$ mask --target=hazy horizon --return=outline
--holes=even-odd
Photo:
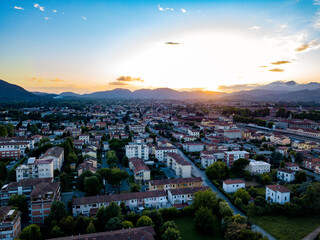
[[[2,0],[0,4],[0,51],[5,58],[0,59],[0,78],[8,82],[22,86],[27,90],[54,93],[68,92],[87,93],[122,88],[130,90],[164,88],[179,90],[237,91],[276,81],[295,81],[299,83],[320,82],[320,69],[318,65],[320,58],[320,4],[319,0],[298,1],[294,0],[261,2],[248,0],[244,1],[167,1],[163,2],[153,1],[104,1],[100,0],[88,1],[35,1]]]

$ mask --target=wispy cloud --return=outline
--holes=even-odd
[[[314,0],[313,4],[316,5],[320,5],[320,0]]]
[[[159,11],[163,11],[164,12],[169,10],[171,11],[175,10],[172,8],[167,8],[169,7],[165,8],[161,7],[159,3],[158,5],[158,9]]]
[[[264,65],[262,66],[259,66],[259,68],[265,68],[269,66]]]
[[[165,44],[170,45],[181,45],[184,43],[174,42],[165,42]]]
[[[116,79],[116,80],[120,82],[136,82],[134,81],[139,82],[143,82],[145,81],[140,78],[141,77],[136,78],[129,76],[121,76]]]
[[[316,49],[320,47],[320,43],[316,40],[312,40],[314,41],[311,41],[308,43],[302,45],[295,49],[295,51],[300,52],[307,51],[312,49]]]
[[[49,81],[57,83],[59,82],[63,82],[64,80],[56,78],[54,79],[49,80]]]
[[[258,26],[253,26],[249,29],[252,30],[259,31],[261,28]]]
[[[39,82],[39,83],[43,82],[43,79],[38,77],[33,77],[26,80],[28,81],[35,82]]]
[[[36,8],[37,8],[41,11],[45,11],[45,8],[41,6],[37,3],[36,2],[33,6]]]
[[[53,9],[52,12],[57,13],[57,10]]]
[[[238,84],[236,85],[222,85],[218,86],[218,90],[230,92],[237,91],[251,90],[257,87],[258,86],[260,85],[256,84]]]
[[[45,17],[44,18],[45,20],[49,20],[53,18]]]
[[[23,8],[18,6],[14,6],[14,9],[21,10],[26,10]]]
[[[281,65],[285,64],[292,63],[291,61],[277,61],[275,62],[270,63],[273,65]]]
[[[269,70],[271,72],[284,72],[284,69],[274,68]]]
[[[121,86],[128,85],[128,84],[124,82],[112,81],[114,82],[109,82],[109,85],[116,86]]]
[[[82,16],[80,17],[84,20],[86,20],[88,19],[84,16]]]
[[[186,9],[182,8],[180,9],[182,13],[186,13],[188,11]]]

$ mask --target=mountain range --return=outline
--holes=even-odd
[[[238,100],[257,101],[301,101],[308,102],[312,101],[316,102],[320,102],[320,83],[312,82],[304,84],[300,84],[293,81],[277,81],[264,85],[260,85],[251,90],[241,91],[231,93],[208,91],[178,91],[168,88],[146,89],[141,89],[134,91],[119,88],[111,90],[95,92],[88,94],[79,94],[71,92],[64,92],[60,94],[55,94],[40,92],[30,92],[19,86],[0,80],[0,101],[21,101],[57,99],[158,99],[156,100],[167,99],[177,100],[198,99],[227,100],[232,101]]]

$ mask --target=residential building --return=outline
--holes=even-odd
[[[45,152],[41,158],[42,159],[53,159],[53,168],[54,170],[58,169],[60,171],[64,161],[64,148],[60,147],[52,147]]]
[[[232,166],[234,161],[238,160],[240,158],[244,158],[249,160],[249,153],[245,151],[225,151],[224,159],[224,163],[225,162],[227,166],[231,167]]]
[[[224,137],[231,139],[241,139],[242,137],[242,132],[238,129],[232,129],[228,130],[224,130],[224,134],[223,132]]]
[[[282,145],[290,145],[291,141],[290,138],[284,135],[278,133],[274,133],[274,134],[270,136],[270,141],[275,144]]]
[[[54,176],[53,163],[53,159],[43,159],[29,158],[27,162],[27,164],[23,164],[17,167],[16,170],[16,177],[17,181],[19,181],[23,179],[40,178],[53,178]]]
[[[280,180],[287,182],[291,182],[295,180],[295,174],[296,172],[290,169],[286,168],[279,168],[277,172],[277,178]]]
[[[202,143],[183,143],[183,147],[185,151],[190,152],[199,152],[203,150],[204,150],[204,144]]]
[[[97,159],[93,158],[88,158],[90,159],[86,159],[83,163],[79,164],[78,169],[78,176],[80,176],[83,172],[84,171],[89,171],[93,173],[96,173],[98,169],[97,166]]]
[[[16,209],[10,206],[6,206],[4,207],[0,207],[0,239],[5,240],[11,240],[18,239],[19,235],[21,231],[21,212],[20,212]]]
[[[245,189],[245,182],[241,180],[237,179],[233,180],[232,179],[228,179],[228,180],[223,181],[223,190],[228,193],[233,193],[237,191],[237,190],[241,188]]]
[[[201,187],[202,185],[202,178],[200,177],[192,178],[194,177],[190,177],[188,178],[177,178],[171,179],[155,180],[151,180],[149,183],[149,191],[165,190],[166,191],[170,189],[197,187]]]
[[[104,232],[99,232],[97,233],[77,235],[51,239],[52,240],[123,240],[127,239],[138,240],[155,240],[154,236],[156,235],[154,228],[151,226],[147,226],[143,227],[139,227],[126,229],[112,231]]]
[[[31,219],[30,222],[34,224],[43,224],[44,222],[45,217],[46,217],[50,214],[51,206],[54,201],[59,201],[60,199],[60,183],[58,182],[42,182],[35,186],[30,195],[30,213],[29,215]]]
[[[194,137],[199,138],[200,138],[200,131],[193,129],[189,128],[187,132],[188,134]]]
[[[150,191],[146,192],[125,193],[112,195],[101,195],[97,196],[89,197],[76,198],[72,200],[72,208],[73,216],[84,215],[89,215],[91,209],[98,208],[104,206],[108,206],[112,202],[116,202],[119,206],[123,201],[126,206],[132,209],[140,207],[146,207],[161,208],[167,206],[168,202],[165,191]]]
[[[213,163],[217,161],[217,158],[214,156],[201,156],[201,164],[202,168],[206,169],[209,166],[213,164]]]
[[[183,204],[188,203],[186,204],[191,205],[192,202],[194,197],[194,193],[195,193],[209,189],[209,187],[205,186],[201,186],[203,187],[184,188],[169,189],[168,192],[168,200],[173,206],[176,204]]]
[[[40,179],[24,179],[17,182],[9,182],[11,183],[5,185],[1,188],[0,197],[1,206],[7,205],[7,203],[9,199],[12,195],[16,195],[21,194],[25,195],[28,201],[30,199],[30,195],[33,189],[39,184],[43,182],[52,182],[54,178],[42,178]]]
[[[155,157],[158,161],[162,162],[166,162],[167,160],[167,154],[170,153],[178,153],[178,149],[177,149],[174,147],[156,147],[155,150]]]
[[[85,144],[89,143],[90,139],[90,135],[88,134],[80,134],[79,136],[79,140],[84,141]]]
[[[276,203],[283,204],[287,202],[290,202],[290,190],[285,187],[281,185],[267,185],[266,188],[266,200],[271,203]]]
[[[252,174],[262,174],[266,172],[270,172],[271,163],[270,165],[269,163],[262,161],[258,161],[251,159],[249,165],[245,168]]]
[[[150,175],[151,171],[150,170],[144,161],[140,158],[130,158],[129,161],[129,167],[134,173],[134,179],[137,181],[150,181]]]
[[[135,133],[140,133],[145,132],[145,126],[141,125],[129,125],[129,129],[130,133],[131,131]]]
[[[0,141],[0,159],[11,159],[16,160],[20,159],[20,144],[18,143],[13,142],[7,143],[6,142],[2,143]]]
[[[167,156],[167,162],[166,162],[168,167],[173,170],[173,171],[178,178],[186,178],[191,177],[192,170],[192,166],[190,162],[185,159],[180,155],[176,153],[168,153]]]
[[[320,166],[320,158],[314,158],[310,159],[306,159],[303,161],[303,165],[306,169],[307,168],[311,170],[315,170],[313,169],[317,166]]]
[[[289,169],[293,171],[299,171],[300,169],[298,164],[297,163],[289,162],[285,162],[285,168]]]
[[[141,143],[136,143],[132,142],[125,146],[125,151],[126,155],[129,159],[132,158],[140,158],[144,160],[145,161],[149,159],[149,149],[147,144]]]

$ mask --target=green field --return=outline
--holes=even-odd
[[[278,240],[299,240],[306,236],[320,226],[320,216],[318,217],[291,218],[282,216],[263,216],[259,217],[256,217],[250,220],[262,228],[273,236]]]
[[[215,226],[217,227],[214,229],[214,233],[210,235],[207,235],[201,234],[195,229],[193,221],[194,221],[194,217],[189,216],[191,217],[183,217],[175,219],[174,220],[174,221],[177,225],[181,234],[182,239],[185,240],[195,240],[199,239],[204,240],[224,240],[223,235],[220,231],[222,225],[218,222],[216,222]]]

